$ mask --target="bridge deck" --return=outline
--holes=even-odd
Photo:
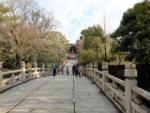
[[[50,77],[45,77],[33,80],[8,90],[0,95],[0,113],[74,113],[73,94],[73,76],[60,76],[52,77],[48,76]],[[74,78],[75,88],[75,93],[74,99],[76,103],[75,109],[77,113],[118,113],[118,112],[115,108],[103,94],[91,81],[84,77],[80,77],[82,78]]]

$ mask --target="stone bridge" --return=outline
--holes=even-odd
[[[22,69],[8,72],[1,72],[0,75],[0,113],[122,113],[150,113],[150,109],[141,102],[139,98],[144,98],[150,102],[150,93],[136,86],[136,71],[134,65],[126,65],[125,73],[126,79],[123,81],[108,74],[108,66],[106,62],[102,67],[103,71],[99,71],[96,69],[91,69],[88,65],[84,71],[84,75],[81,78],[73,76],[72,77],[71,68],[75,61],[69,61],[67,65],[70,67],[70,76],[58,74],[56,77],[51,76],[51,70],[43,68],[39,68],[35,67],[35,68],[29,70],[25,69],[25,65],[23,62],[21,68]]]

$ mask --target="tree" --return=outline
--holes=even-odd
[[[62,61],[65,57],[64,57],[66,46],[68,43],[64,35],[63,36],[60,32],[56,32],[52,31],[57,27],[57,22],[51,13],[49,13],[46,11],[40,8],[37,3],[33,0],[8,0],[6,3],[8,8],[8,12],[6,9],[1,10],[1,5],[0,8],[0,12],[1,16],[3,14],[7,17],[7,21],[3,22],[4,27],[3,28],[3,29],[0,29],[0,36],[3,35],[3,42],[5,42],[5,47],[1,44],[5,49],[5,52],[2,53],[6,56],[4,60],[6,68],[7,67],[12,67],[19,68],[20,61],[23,60],[30,63],[36,61],[40,64],[43,62],[48,63],[50,62],[61,63]],[[6,36],[5,36],[1,33],[4,29],[5,28],[5,30]],[[0,23],[1,21],[3,16],[0,17]],[[10,64],[14,64],[13,66]]]
[[[111,46],[111,40],[110,38],[106,36],[101,27],[102,26],[97,25],[93,25],[95,26],[89,27],[86,29],[82,30],[81,34],[83,38],[83,49],[85,50],[92,49],[96,54],[96,61],[100,61],[98,60],[103,59],[106,57],[106,53],[109,54]]]
[[[61,64],[65,59],[66,58],[65,53],[68,47],[68,41],[65,36],[61,33],[56,31],[54,31],[58,24],[52,14],[40,8],[38,4],[33,0],[7,0],[6,5],[0,5],[0,28],[2,28],[0,31],[0,57],[1,59],[4,63],[4,67],[7,68],[15,69],[20,67],[20,61],[24,61],[29,64],[31,64],[36,61],[40,65],[43,63],[48,64],[53,62],[54,63]],[[5,56],[2,59],[1,56]]]
[[[101,47],[104,42],[105,38],[104,40],[104,34],[102,28],[98,25],[95,26],[95,25],[91,27],[89,27],[86,29],[82,30],[81,34],[84,38],[83,45],[83,49],[88,50],[89,49],[93,49],[96,53],[96,57],[98,61],[99,58],[99,52],[103,50],[102,49]]]
[[[10,10],[9,7],[7,7],[2,4],[0,4],[0,61],[4,60],[6,56],[5,57],[4,53],[9,53],[10,52],[9,49],[10,51],[10,46],[8,44],[9,42],[8,33],[6,32],[7,30],[5,26],[5,24],[9,19],[9,18],[8,14]]]
[[[13,46],[12,45],[13,50],[16,55],[16,60],[18,65],[21,60],[24,60],[29,59],[25,57],[33,57],[32,60],[37,60],[38,55],[37,54],[41,52],[44,48],[44,38],[47,38],[47,34],[56,26],[55,20],[53,16],[42,9],[41,9],[35,1],[31,0],[9,0],[7,3],[11,10],[10,15],[12,15],[12,20],[8,23],[9,29],[11,35]],[[20,18],[15,18],[18,17]]]
[[[124,13],[121,23],[119,27],[112,35],[112,36],[116,38],[117,37],[121,37],[119,47],[118,45],[119,50],[124,51],[129,51],[131,59],[137,58],[136,59],[136,61],[142,63],[150,63],[150,37],[149,39],[150,33],[150,2],[148,1],[144,1],[144,2],[136,4],[133,8],[129,9],[128,10],[128,11]]]
[[[53,57],[53,62],[57,62],[55,63],[60,64],[65,60],[66,57],[65,54],[67,50],[69,47],[69,42],[66,38],[62,33],[56,31],[52,31],[52,33],[51,31],[47,39],[45,39],[45,45],[47,49],[46,51],[49,53],[51,53]]]
[[[23,60],[26,55],[24,54],[28,53],[27,50],[33,50],[33,48],[28,48],[31,47],[29,43],[26,42],[32,41],[30,43],[35,41],[35,37],[34,39],[33,34],[37,36],[38,36],[37,33],[36,29],[32,27],[30,27],[28,23],[31,16],[31,11],[34,10],[35,10],[36,5],[34,1],[32,0],[7,0],[7,2],[6,3],[10,10],[9,14],[11,18],[10,19],[6,24],[7,29],[7,33],[9,33],[9,36],[10,44],[12,52],[15,56],[16,57],[12,60],[15,62],[16,67],[19,67],[20,61]],[[28,36],[26,35],[30,34],[30,36]],[[31,36],[31,32],[33,33]],[[32,45],[34,44],[33,42]],[[33,32],[34,30],[34,34]],[[30,40],[29,38],[30,37]]]
[[[91,62],[95,62],[96,56],[95,58],[96,54],[93,50],[89,49],[88,50],[84,50],[78,55],[80,56],[79,59],[79,63],[83,64],[83,65]]]

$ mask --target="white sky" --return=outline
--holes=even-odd
[[[99,24],[103,26],[104,20],[104,12],[106,16],[106,23],[107,33],[110,33],[114,31],[119,26],[123,13],[129,8],[133,7],[134,4],[144,0],[36,0],[40,5],[43,8],[53,13],[55,17],[61,24],[58,28],[58,30],[62,32],[72,44],[77,41],[75,40],[79,39],[80,33],[82,29],[86,28],[95,24]]]

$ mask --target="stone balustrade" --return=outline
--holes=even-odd
[[[137,73],[136,66],[133,64],[126,64],[125,67],[125,80],[123,80],[119,79],[108,73],[108,64],[106,63],[105,62],[102,66],[102,71],[98,71],[100,70],[90,68],[86,68],[86,73],[85,75],[95,83],[105,94],[116,106],[121,112],[126,113],[150,113],[150,108],[146,107],[147,106],[143,104],[145,103],[142,103],[141,98],[143,98],[150,102],[150,92],[147,91],[138,87],[137,84],[137,79],[136,81]]]
[[[42,68],[38,68],[37,65],[33,68],[31,69],[25,69],[25,64],[23,61],[21,64],[21,69],[19,70],[10,71],[6,72],[0,72],[0,92],[2,92],[8,89],[17,85],[31,80],[39,77],[51,75],[51,70],[47,68],[46,67],[45,69],[43,64]]]

